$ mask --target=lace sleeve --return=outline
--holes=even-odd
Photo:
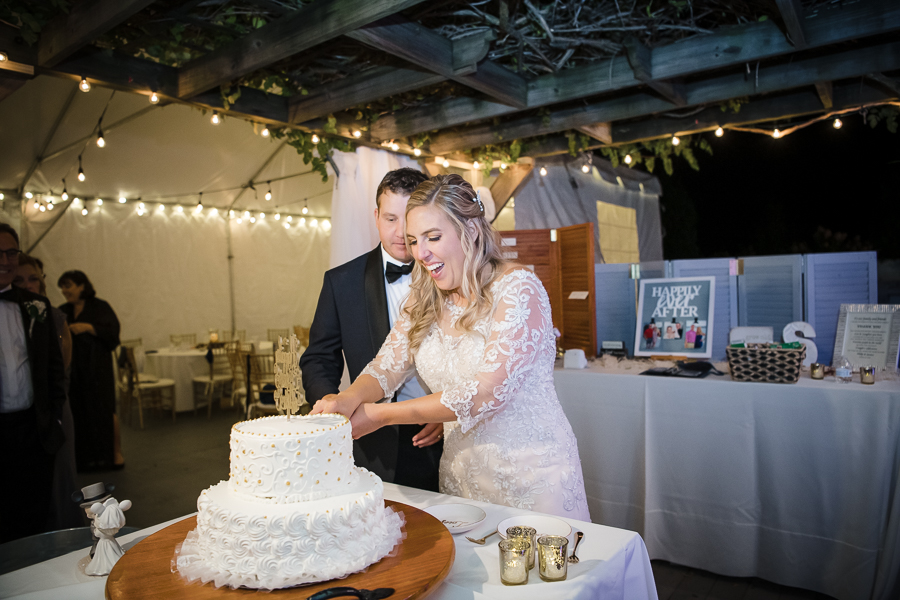
[[[547,332],[553,327],[548,297],[539,279],[530,271],[516,270],[506,276],[509,281],[502,282],[498,287],[490,333],[478,373],[474,379],[461,382],[444,390],[441,399],[442,404],[455,412],[463,433],[505,406],[516,394],[525,380],[532,371],[543,344],[547,343]]]
[[[402,385],[413,376],[415,369],[413,358],[409,352],[409,344],[408,335],[411,325],[408,315],[401,310],[400,315],[375,358],[360,372],[375,378],[379,383],[384,393],[384,398],[391,398]]]

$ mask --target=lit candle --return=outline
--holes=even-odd
[[[505,585],[522,585],[527,583],[528,579],[528,568],[527,553],[530,547],[522,539],[508,540],[503,540],[498,544],[500,552],[500,574],[501,582]]]

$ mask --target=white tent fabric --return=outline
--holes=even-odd
[[[381,150],[360,146],[354,153],[335,152],[333,158],[341,175],[335,179],[332,200],[333,228],[331,238],[331,267],[338,266],[371,250],[380,242],[373,215],[376,206],[375,197],[378,184],[389,171],[404,167],[420,170],[417,162],[407,157]]]
[[[635,209],[641,262],[662,260],[662,230],[659,201],[661,186],[655,176],[623,167],[613,169],[609,161],[593,158],[593,169],[587,174],[582,172],[583,159],[563,155],[536,159],[531,178],[515,198],[515,226],[518,230],[555,228],[590,222],[597,228],[597,201]],[[595,239],[595,262],[603,262],[599,241]],[[547,176],[538,175],[541,166],[547,169]]]

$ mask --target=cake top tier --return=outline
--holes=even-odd
[[[289,436],[303,436],[336,430],[341,427],[349,427],[349,420],[342,415],[335,413],[321,414],[304,416],[294,415],[289,418],[285,415],[270,416],[237,423],[233,427],[234,431],[263,438],[275,438]]]

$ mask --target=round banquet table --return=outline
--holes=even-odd
[[[145,372],[161,378],[171,379],[175,381],[175,394],[176,412],[190,411],[194,409],[193,394],[193,378],[199,376],[205,376],[209,374],[209,364],[206,360],[206,350],[193,349],[183,350],[160,349],[154,352],[148,352],[145,357]]]

